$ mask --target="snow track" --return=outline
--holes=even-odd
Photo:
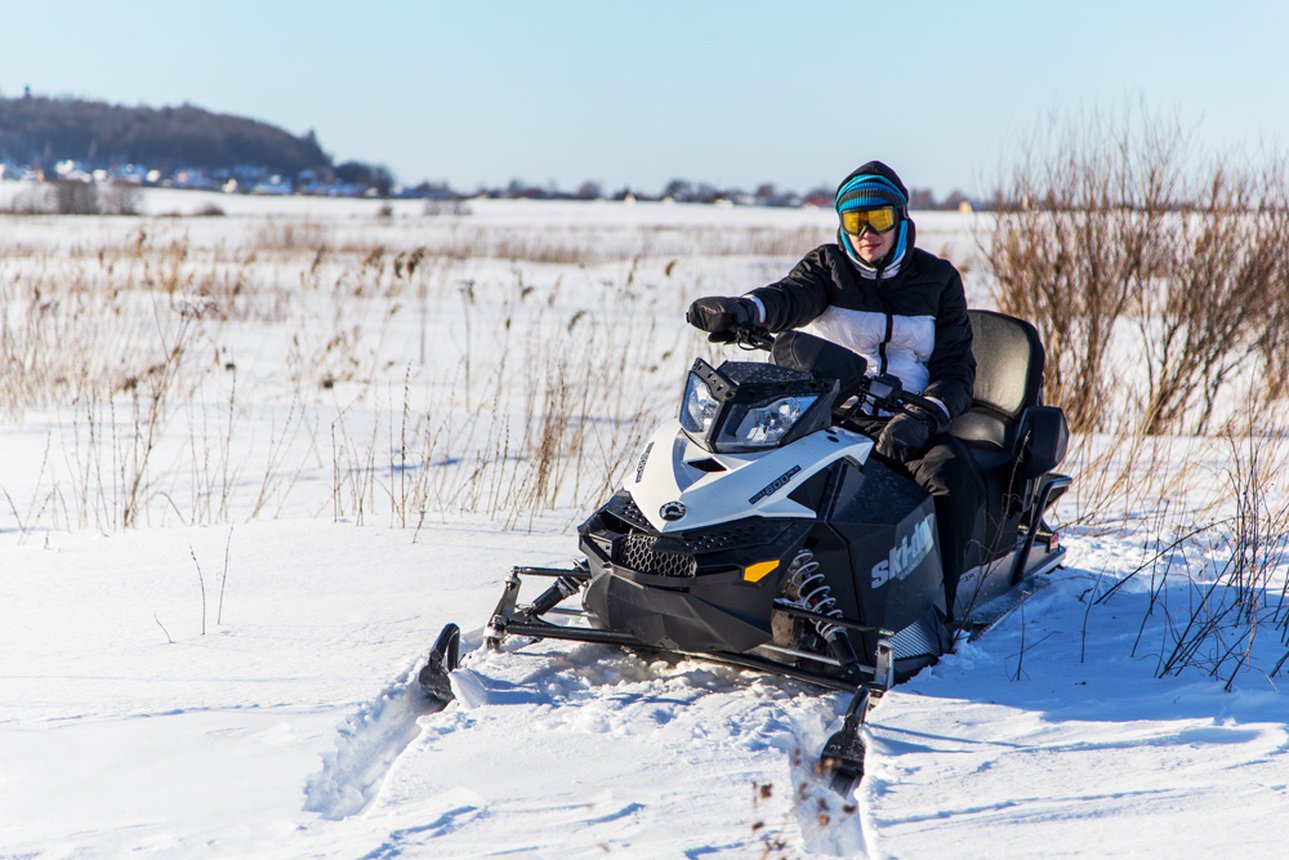
[[[363,704],[341,727],[335,750],[325,756],[322,770],[307,781],[305,811],[315,812],[329,820],[339,820],[361,812],[370,805],[394,761],[420,732],[418,718],[437,709],[423,695],[415,681],[416,663],[375,698]]]
[[[407,700],[415,682],[397,682],[352,718],[322,772],[309,783],[309,807],[331,819],[363,812],[368,823],[389,816],[388,836],[366,856],[470,853],[487,844],[496,852],[586,853],[589,845],[612,851],[649,849],[670,857],[717,852],[761,852],[794,843],[823,854],[857,856],[873,843],[854,798],[838,798],[814,773],[815,756],[829,734],[838,728],[844,696],[707,663],[650,659],[606,646],[515,642],[500,652],[470,651],[452,680],[457,702],[430,718]],[[526,843],[518,834],[541,833],[542,842]],[[479,632],[466,636],[466,648],[478,642]],[[699,833],[691,826],[696,817],[706,823]]]

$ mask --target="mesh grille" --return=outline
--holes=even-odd
[[[743,547],[763,546],[782,540],[786,528],[809,528],[809,522],[792,524],[769,521],[759,518],[750,518],[710,528],[662,535],[651,526],[629,494],[624,492],[613,496],[600,512],[608,532],[620,534],[623,539],[614,541],[613,561],[628,569],[647,574],[668,577],[691,578],[696,576],[698,567],[697,557]]]
[[[711,552],[726,549],[732,546],[745,546],[763,543],[767,537],[775,537],[777,533],[768,534],[763,521],[756,524],[745,521],[744,525],[736,523],[727,526],[686,533],[682,538],[687,548],[692,552]]]
[[[620,563],[632,570],[652,575],[683,578],[695,577],[697,565],[692,557],[681,554],[657,551],[653,548],[658,538],[651,536],[634,533],[629,535],[622,545]]]

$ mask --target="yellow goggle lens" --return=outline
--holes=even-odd
[[[841,214],[842,227],[845,232],[855,235],[861,234],[867,226],[878,233],[884,233],[892,229],[897,221],[897,214],[895,208],[891,206],[887,206],[876,209],[846,211]]]

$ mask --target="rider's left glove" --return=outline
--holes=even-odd
[[[750,328],[760,323],[760,314],[756,303],[752,299],[714,296],[699,298],[691,304],[686,314],[687,322],[699,329],[708,332],[710,342],[727,343],[734,341],[737,330]]]

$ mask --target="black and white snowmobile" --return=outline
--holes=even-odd
[[[633,464],[624,486],[578,528],[581,560],[569,569],[516,567],[507,579],[498,605],[485,630],[485,644],[496,649],[509,636],[570,640],[681,654],[774,673],[854,694],[841,728],[824,747],[820,763],[838,790],[847,791],[862,774],[864,748],[859,731],[870,704],[888,688],[932,663],[952,647],[955,632],[978,622],[977,609],[1000,603],[1025,580],[1056,568],[1065,551],[1042,517],[1071,481],[1052,472],[1064,456],[1068,435],[1062,410],[1040,402],[1044,351],[1033,326],[1003,314],[972,310],[976,372],[973,408],[955,420],[949,430],[967,443],[986,481],[988,505],[978,518],[967,571],[958,584],[955,607],[946,606],[933,501],[907,474],[875,454],[875,442],[849,422],[862,405],[896,412],[917,404],[935,409],[890,376],[867,376],[863,357],[800,331],[771,336],[759,329],[739,333],[741,345],[770,349],[771,362],[725,361],[717,368],[698,358],[688,374],[678,418],[660,426]],[[444,703],[453,697],[448,673],[459,664],[459,628],[451,624],[441,633],[419,678],[426,693]],[[520,583],[530,576],[554,580],[530,603],[519,603]],[[578,594],[580,610],[558,606]]]

